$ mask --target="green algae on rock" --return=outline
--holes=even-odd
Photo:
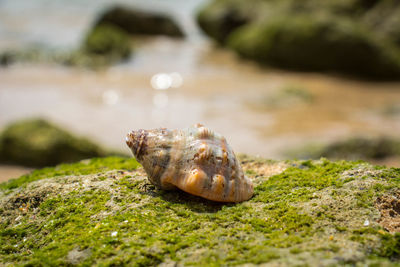
[[[89,140],[75,137],[61,128],[57,127],[42,119],[29,119],[15,122],[6,127],[0,135],[0,162],[36,167],[51,166],[61,163],[72,162],[88,158],[95,157],[105,156],[110,154]]]
[[[228,45],[241,55],[263,63],[281,67],[303,70],[313,70],[332,71],[339,70],[345,73],[350,73],[367,76],[373,78],[391,78],[400,77],[400,58],[397,50],[370,34],[360,26],[350,21],[324,18],[320,19],[306,16],[290,17],[281,17],[263,24],[251,24],[236,31],[229,37]]]
[[[390,265],[398,263],[400,235],[388,231],[399,231],[400,227],[386,227],[387,220],[393,220],[387,211],[400,203],[393,196],[397,196],[400,179],[400,170],[373,166],[362,162],[330,161],[326,160],[274,162],[242,156],[242,165],[256,185],[254,198],[240,204],[221,204],[209,201],[178,191],[169,192],[157,189],[147,181],[142,168],[137,169],[133,159],[115,158],[106,158],[41,170],[15,180],[16,187],[0,187],[0,258],[4,265],[65,265],[76,264],[80,266],[97,265],[145,265],[170,264],[203,266],[212,265],[262,264],[300,265],[383,264]]]
[[[400,6],[390,0],[379,3],[357,0],[331,1],[323,1],[307,0],[299,2],[294,0],[280,1],[266,1],[252,0],[245,3],[235,0],[214,0],[200,11],[198,15],[198,22],[203,31],[218,42],[232,49],[242,56],[268,65],[292,69],[311,71],[331,71],[377,79],[400,79],[400,47],[396,35],[398,31],[398,20],[394,19],[400,11]]]

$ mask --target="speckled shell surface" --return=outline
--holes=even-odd
[[[199,124],[182,130],[170,130],[163,128],[151,130],[143,130],[133,131],[128,134],[125,141],[136,158],[143,166],[147,174],[150,181],[155,185],[166,190],[178,188],[191,194],[199,196],[210,200],[224,202],[239,202],[247,200],[251,198],[253,194],[253,185],[251,180],[245,176],[238,160],[224,137]]]

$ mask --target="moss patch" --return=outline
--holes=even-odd
[[[400,183],[400,169],[377,168],[360,162],[331,162],[326,160],[298,162],[273,162],[242,157],[243,167],[256,184],[254,197],[250,200],[240,204],[222,204],[209,201],[178,191],[161,191],[149,183],[142,169],[134,170],[137,164],[133,159],[115,158],[95,159],[85,163],[80,163],[41,170],[13,181],[14,186],[2,185],[3,192],[0,196],[0,257],[4,264],[53,265],[63,265],[76,264],[84,266],[95,264],[102,265],[154,265],[162,263],[193,265],[230,265],[250,263],[303,264],[381,263],[394,261],[398,255],[398,236],[386,232],[378,223],[378,210],[374,205],[376,198],[389,192]],[[365,218],[369,218],[369,224],[365,226]],[[343,214],[357,214],[357,216],[344,216]],[[347,195],[351,201],[344,200]],[[342,205],[344,201],[351,206]]]

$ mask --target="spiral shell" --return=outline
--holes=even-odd
[[[143,130],[133,131],[128,134],[125,141],[136,158],[143,166],[147,174],[149,179],[154,185],[167,190],[178,188],[191,194],[199,196],[210,200],[224,202],[239,202],[247,200],[251,198],[253,194],[253,185],[251,180],[243,175],[243,171],[237,158],[224,137],[199,124],[182,130],[170,130],[163,128],[151,130]]]

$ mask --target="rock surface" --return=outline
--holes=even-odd
[[[0,185],[0,259],[6,266],[19,264],[38,265],[42,264],[57,265],[155,265],[159,264],[203,266],[209,264],[225,265],[248,264],[302,265],[319,266],[352,264],[398,265],[400,252],[399,199],[400,170],[374,166],[366,163],[341,161],[333,162],[326,160],[276,162],[242,156],[241,161],[246,174],[255,182],[255,196],[248,201],[237,204],[225,204],[212,202],[178,191],[161,191],[149,183],[143,170],[134,159],[114,158],[95,159],[35,171],[30,174]]]

